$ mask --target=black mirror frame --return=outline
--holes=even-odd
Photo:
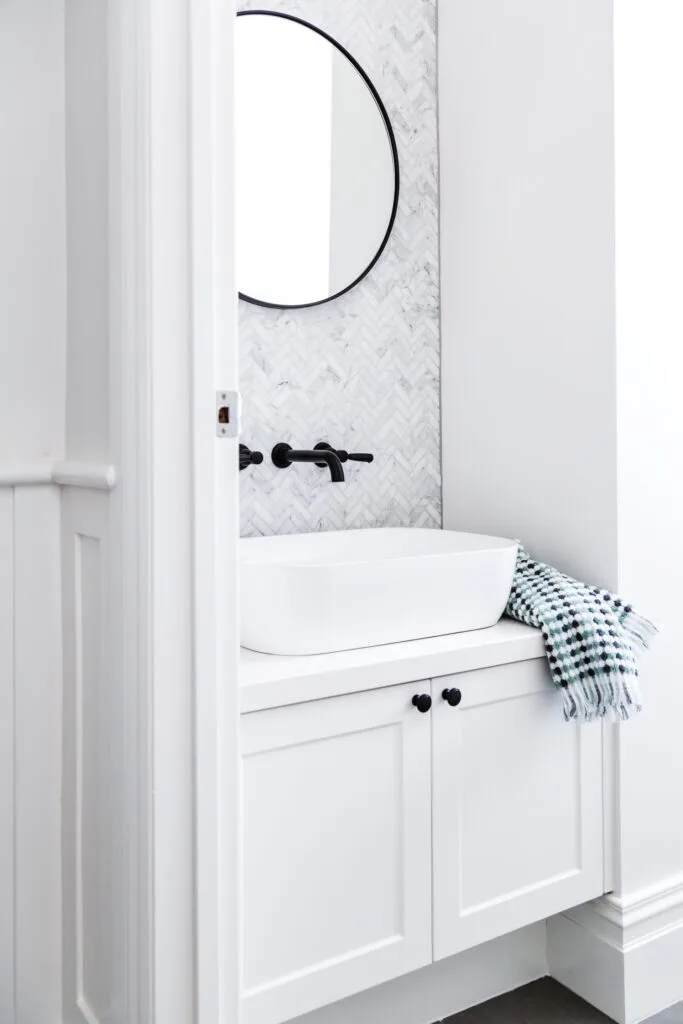
[[[399,155],[394,131],[387,111],[376,88],[368,75],[349,51],[325,31],[297,16],[270,10],[245,10],[237,12],[237,17],[263,15],[279,18],[297,23],[315,32],[337,48],[349,61],[360,75],[374,98],[384,122],[390,142],[394,165],[394,198],[388,226],[384,237],[374,257],[360,275],[346,287],[333,295],[315,302],[290,305],[263,301],[239,292],[239,298],[251,304],[262,307],[277,309],[301,309],[314,307],[334,301],[353,289],[373,270],[385,250],[393,230],[398,210],[400,187],[400,178]]]

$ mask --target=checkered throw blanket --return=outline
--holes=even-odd
[[[515,576],[506,612],[512,618],[542,629],[553,682],[562,691],[565,720],[587,722],[609,715],[620,721],[627,720],[642,710],[638,681],[637,654],[647,649],[657,630],[650,622],[639,615],[619,598],[603,590],[585,585],[549,566],[532,560],[520,545]]]

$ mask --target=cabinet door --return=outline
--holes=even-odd
[[[245,1024],[276,1024],[428,964],[431,960],[431,714],[419,712],[412,704],[414,694],[431,693],[429,684],[413,684],[255,713],[243,717],[243,830],[244,884],[243,1010]]]
[[[545,660],[536,660],[458,675],[434,683],[433,733],[434,843],[434,953],[437,960],[603,894],[602,780],[602,735],[600,723],[581,726],[564,723],[561,701],[550,680]],[[443,689],[458,688],[463,702],[453,708],[442,698]]]

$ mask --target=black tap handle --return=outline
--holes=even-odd
[[[340,450],[334,449],[328,442],[320,442],[315,446],[315,450],[322,450],[335,451],[342,463],[350,461],[369,463],[374,462],[374,455],[367,453],[350,453],[345,450]]]
[[[374,460],[374,455],[369,453],[350,453],[344,450],[338,450],[337,453],[342,463],[349,461],[365,463],[372,463]]]
[[[239,467],[241,471],[252,465],[259,465],[263,463],[264,457],[262,453],[257,451],[251,451],[245,444],[239,444]]]

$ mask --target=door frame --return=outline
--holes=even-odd
[[[217,437],[217,390],[238,392],[237,285],[235,267],[234,60],[235,0],[190,0],[190,66],[192,185],[194,583],[196,918],[198,1023],[239,1024],[241,965],[240,946],[241,760],[239,754],[239,497],[238,438]],[[238,422],[239,411],[236,407],[232,418]]]
[[[127,770],[128,870],[127,914],[128,1020],[137,1024],[235,1024],[239,1021],[240,939],[238,688],[238,439],[217,437],[215,391],[237,389],[237,332],[233,240],[234,217],[232,52],[235,8],[233,0],[120,0],[110,6],[110,169],[112,292],[112,397],[120,412],[113,425],[121,478],[119,515],[126,624],[127,723],[130,738]]]

